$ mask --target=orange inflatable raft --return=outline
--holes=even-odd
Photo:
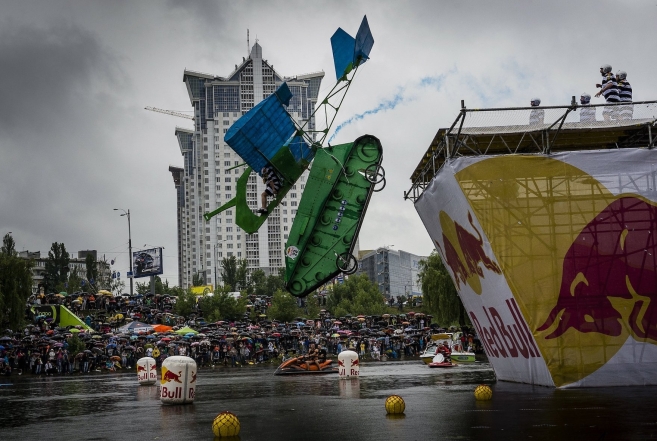
[[[337,373],[337,369],[331,366],[333,362],[332,360],[324,360],[326,361],[316,363],[307,361],[305,357],[301,356],[301,357],[292,358],[283,362],[277,369],[273,375],[306,374],[326,374]]]

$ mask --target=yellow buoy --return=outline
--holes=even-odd
[[[213,422],[212,427],[213,432],[216,437],[233,437],[239,435],[240,429],[240,421],[232,412],[225,411],[218,414],[215,418]]]
[[[492,389],[487,385],[478,385],[475,390],[474,393],[476,400],[483,401],[491,400],[492,398]]]
[[[391,395],[386,399],[385,404],[385,409],[388,414],[403,414],[405,409],[405,403],[402,397],[395,395]]]

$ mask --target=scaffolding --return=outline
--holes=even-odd
[[[487,156],[515,154],[536,155],[549,155],[556,152],[567,151],[636,148],[653,149],[657,144],[657,101],[578,106],[574,96],[570,106],[523,107],[509,108],[468,109],[461,100],[461,109],[458,116],[449,128],[439,130],[411,177],[412,187],[404,193],[404,198],[416,201],[446,162],[464,156]]]

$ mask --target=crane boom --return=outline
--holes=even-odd
[[[194,120],[194,117],[192,116],[177,112],[169,110],[161,109],[153,107],[148,106],[144,108],[147,110],[152,111],[169,115],[183,118],[191,120]]]

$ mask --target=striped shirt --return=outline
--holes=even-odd
[[[532,109],[530,113],[529,124],[532,125],[540,125],[544,124],[544,110],[542,109]]]
[[[277,190],[281,188],[281,183],[279,178],[272,166],[265,166],[264,169],[262,177],[266,181],[267,185],[270,181]]]
[[[619,96],[620,101],[623,102],[631,102],[632,100],[632,88],[630,84],[627,80],[621,80],[616,84],[618,84]]]
[[[617,83],[613,74],[609,73],[604,76],[601,85],[603,90],[611,82],[612,86],[602,92],[602,94],[605,98],[607,103],[614,103],[620,101],[619,96],[619,92],[617,87]]]
[[[592,107],[588,105],[582,105],[580,108],[580,122],[595,122],[596,120],[596,108]]]

